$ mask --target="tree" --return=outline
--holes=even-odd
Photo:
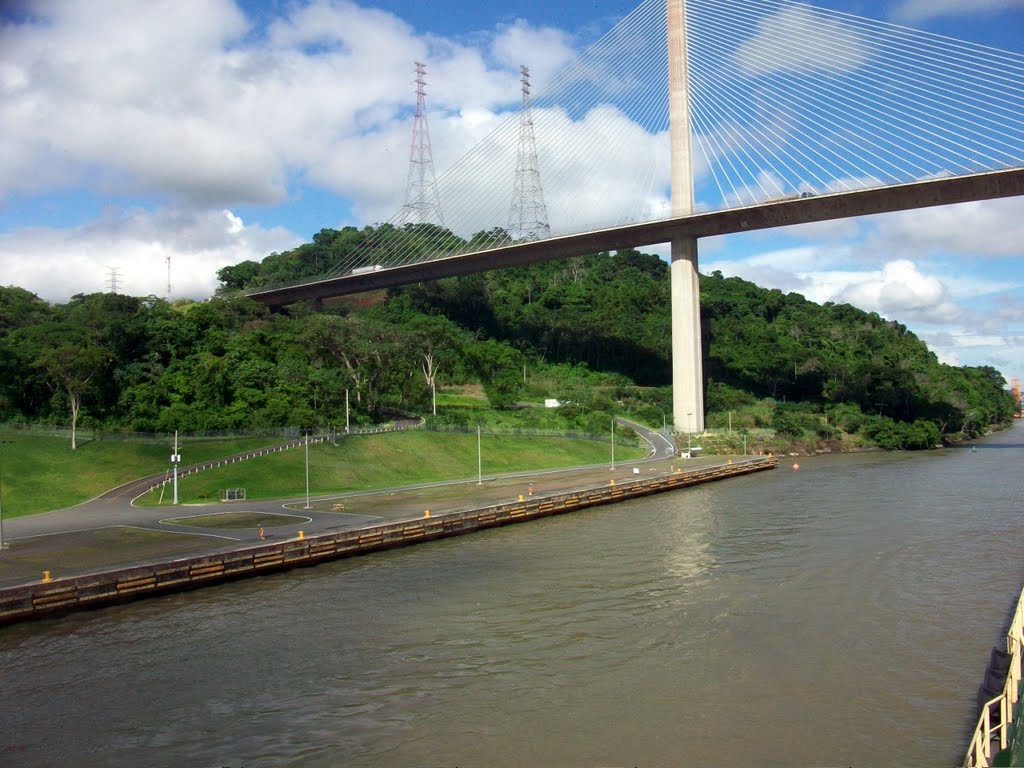
[[[40,351],[33,365],[45,371],[48,383],[55,392],[61,391],[67,396],[70,409],[71,423],[71,449],[76,450],[77,423],[80,413],[83,395],[96,375],[108,360],[108,354],[102,348],[70,341],[62,341]]]

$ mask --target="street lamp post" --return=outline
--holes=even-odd
[[[306,500],[305,509],[310,509],[310,494],[309,471],[309,440],[308,429],[305,435],[305,474],[306,496]]]
[[[692,457],[691,439],[692,431],[692,412],[687,412],[687,441],[688,445],[687,452],[687,457],[688,459]]]
[[[173,505],[178,505],[178,490],[177,467],[181,457],[178,451],[178,433],[176,429],[175,433],[174,444],[174,449],[171,457],[173,481]]]
[[[611,421],[611,469],[614,470],[615,468],[615,421],[614,416]]]
[[[6,549],[7,545],[5,544],[3,536],[2,517],[2,492],[3,484],[2,463],[0,463],[0,550]],[[5,444],[11,441],[0,440],[0,444]]]

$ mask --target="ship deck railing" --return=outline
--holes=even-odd
[[[1005,765],[1013,764],[1004,761],[1005,753],[1013,741],[1014,720],[1020,693],[1022,658],[1024,651],[1024,591],[1021,592],[1006,638],[1006,651],[1010,656],[1010,663],[1002,690],[998,695],[986,701],[982,707],[963,766],[967,768],[989,768],[998,762]]]

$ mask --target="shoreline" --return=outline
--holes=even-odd
[[[779,465],[777,456],[764,456],[688,470],[677,469],[669,474],[589,486],[564,492],[478,507],[367,525],[362,527],[307,536],[300,530],[297,536],[277,542],[228,548],[212,553],[111,569],[0,589],[0,626],[60,615],[172,592],[186,591],[238,579],[455,536],[607,504],[772,469]]]

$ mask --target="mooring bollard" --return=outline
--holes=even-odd
[[[429,510],[425,510],[424,514],[424,518],[430,518],[431,516],[431,514]]]
[[[51,572],[52,571],[46,570],[43,571],[42,580],[44,582],[48,582],[52,581]]]
[[[524,500],[524,496],[521,494],[518,495],[518,500],[519,502],[523,502]]]
[[[304,531],[300,530],[298,532],[298,539],[300,540],[304,539]]]
[[[611,486],[615,486],[615,481],[614,479],[610,479],[609,484]]]

